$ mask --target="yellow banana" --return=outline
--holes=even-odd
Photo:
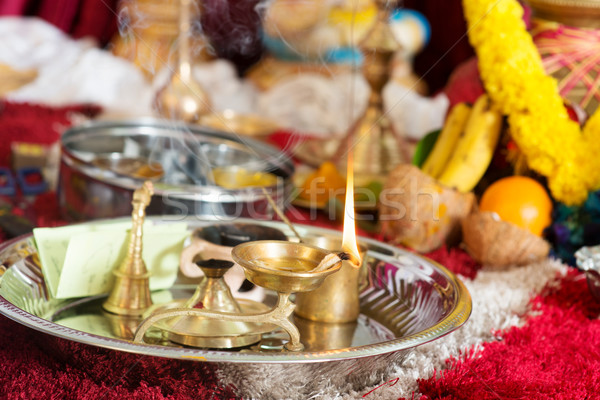
[[[490,98],[484,94],[478,98],[474,105],[465,127],[465,132],[458,142],[450,159],[443,172],[438,178],[441,183],[455,188],[461,192],[467,192],[473,189],[483,176],[490,163],[500,136],[502,124],[502,115],[497,111],[491,108]]]
[[[471,107],[465,103],[458,103],[453,107],[448,116],[440,134],[422,167],[422,171],[436,179],[443,171],[454,150],[459,139],[463,133],[468,119],[471,112]]]

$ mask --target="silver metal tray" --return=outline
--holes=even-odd
[[[147,345],[137,344],[122,338],[132,334],[137,322],[120,319],[101,311],[102,297],[59,300],[50,298],[44,282],[32,236],[25,236],[0,245],[0,264],[4,271],[0,280],[0,313],[22,324],[47,334],[90,345],[127,352],[179,359],[213,362],[224,380],[238,376],[262,376],[282,373],[302,377],[286,381],[287,388],[302,397],[322,392],[324,385],[336,385],[341,391],[376,383],[401,361],[412,348],[437,339],[460,327],[469,317],[471,310],[471,298],[463,283],[441,265],[412,253],[371,239],[361,238],[360,242],[368,248],[366,279],[360,294],[361,314],[357,324],[298,324],[307,350],[298,353],[269,350],[269,343],[279,340],[278,332],[264,338],[262,345],[235,351],[221,351],[170,346],[159,344]],[[181,275],[171,289],[164,293],[166,300],[189,297],[194,289],[193,283]],[[298,224],[296,228],[302,237],[341,236],[341,232]],[[257,394],[256,380],[243,378],[243,382],[236,382],[240,394],[253,397]],[[255,223],[278,228],[292,239],[292,232],[283,223],[240,219],[235,222]],[[215,223],[187,217],[190,230]],[[175,217],[153,218],[158,225],[166,220],[172,222]],[[274,295],[269,294],[265,303],[273,301]]]

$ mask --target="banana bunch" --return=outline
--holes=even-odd
[[[477,100],[472,108],[465,103],[458,103],[450,112],[443,128],[431,152],[422,166],[422,170],[446,186],[453,187],[463,193],[471,191],[482,178],[490,163],[500,136],[502,125],[502,116],[499,111],[492,108],[490,98],[484,93]]]

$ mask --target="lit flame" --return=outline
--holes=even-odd
[[[342,250],[348,252],[351,256],[350,261],[354,266],[359,267],[362,262],[358,248],[356,233],[354,207],[354,185],[353,162],[353,156],[352,151],[349,152],[347,164],[347,179],[345,199],[345,204],[343,228]]]

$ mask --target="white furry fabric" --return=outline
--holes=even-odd
[[[438,340],[418,347],[407,355],[403,362],[397,362],[387,377],[376,384],[357,391],[330,384],[325,380],[318,382],[303,380],[303,376],[290,376],[289,372],[282,368],[281,374],[272,374],[256,381],[256,374],[260,372],[260,366],[250,366],[252,380],[244,376],[244,367],[236,367],[235,371],[222,371],[220,377],[224,384],[233,384],[243,391],[244,398],[267,399],[304,399],[312,386],[313,392],[312,398],[337,399],[359,399],[371,391],[366,398],[370,400],[383,400],[404,397],[411,398],[415,393],[415,399],[419,399],[417,379],[430,377],[435,369],[444,369],[446,360],[450,357],[459,357],[462,351],[495,339],[493,332],[522,324],[521,316],[526,313],[530,298],[556,277],[557,273],[564,274],[568,268],[556,260],[549,260],[523,267],[517,267],[503,271],[484,270],[479,272],[475,280],[463,279],[471,295],[473,303],[473,311],[467,323],[456,331]]]
[[[383,94],[385,111],[392,124],[399,133],[413,140],[419,140],[428,133],[441,128],[443,125],[448,108],[450,103],[448,97],[443,93],[430,97],[421,96],[415,91],[393,80],[392,80],[385,86]]]
[[[349,130],[354,120],[361,116],[366,106],[369,92],[369,88],[363,77],[358,74],[341,74],[332,78],[328,78],[314,74],[304,74],[287,79],[266,92],[259,94],[257,114],[268,117],[276,121],[284,127],[296,131],[317,135],[323,137],[338,136]]]
[[[96,48],[94,43],[87,40],[73,40],[55,27],[40,19],[33,18],[3,17],[0,21],[0,62],[16,69],[36,69],[39,75],[34,81],[8,94],[7,99],[15,101],[26,101],[57,106],[78,103],[90,103],[99,105],[109,112],[118,112],[130,115],[150,115],[150,105],[153,95],[142,73],[131,63],[106,51]]]

